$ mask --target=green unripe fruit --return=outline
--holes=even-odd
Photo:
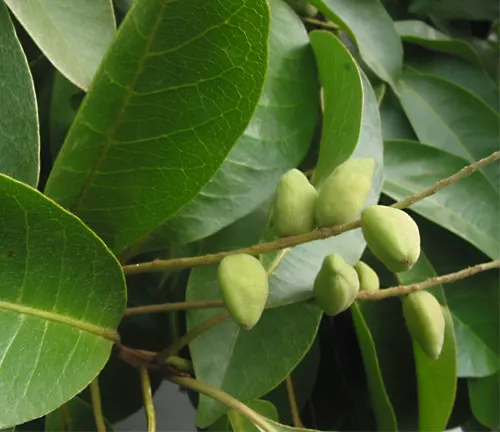
[[[364,210],[361,215],[361,225],[363,234],[371,251],[389,270],[396,273],[406,271],[412,268],[419,258],[420,252],[420,238],[418,226],[408,214],[401,210],[390,207],[375,205]]]
[[[368,158],[359,158],[357,159],[351,159],[338,166],[328,177],[320,187],[319,194],[315,210],[315,218],[317,226],[323,227],[328,226],[333,226],[349,222],[355,219],[362,210],[365,204],[372,185],[372,181],[375,168],[375,160]]]
[[[369,266],[365,262],[360,261],[353,267],[357,273],[359,281],[360,290],[380,290],[380,281],[378,276],[376,272]]]
[[[283,175],[278,182],[273,213],[273,223],[276,234],[280,237],[303,234],[314,229],[314,208],[317,198],[317,191],[309,182],[305,175],[297,169],[292,169]]]
[[[359,283],[357,274],[353,267],[347,264],[341,256],[337,254],[333,254],[324,258],[321,268],[314,282],[314,291],[317,303],[326,315],[333,316],[338,314],[350,307],[359,291]]]
[[[427,356],[433,359],[437,359],[442,351],[445,331],[445,322],[441,307],[439,303],[433,295],[425,291],[418,291],[407,296],[403,301],[403,313],[408,330],[411,336],[420,346]]]
[[[289,5],[293,8],[295,12],[301,16],[309,17],[313,17],[317,15],[318,13],[318,9],[314,6],[309,3],[305,0],[286,0]]]
[[[221,262],[218,269],[218,280],[222,297],[224,304],[234,321],[247,330],[251,329],[258,321],[262,314],[266,304],[268,296],[268,276],[266,271],[259,260],[250,255],[244,254],[236,254],[225,257]]]

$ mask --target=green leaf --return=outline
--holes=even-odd
[[[0,1],[0,74],[1,78],[0,91],[0,149],[0,172],[35,187],[37,183],[40,169],[38,119],[37,106],[34,86],[27,60],[17,36],[6,7]]]
[[[259,432],[262,430],[256,426],[246,417],[236,411],[231,410],[228,415],[232,428],[234,432]],[[263,416],[268,420],[279,421],[277,408],[270,402],[258,399],[245,403],[248,407]]]
[[[481,58],[475,50],[467,42],[457,39],[453,39],[433,28],[423,21],[410,20],[398,21],[394,22],[395,29],[403,41],[417,44],[432,50],[439,51],[456,55],[481,68],[482,64]]]
[[[0,175],[0,293],[0,413],[0,428],[22,423],[41,416],[55,409],[86,387],[104,366],[108,358],[125,305],[125,288],[123,274],[118,262],[101,241],[76,218],[33,189],[7,177]]]
[[[498,430],[500,427],[500,412],[499,408],[500,404],[500,373],[495,373],[497,374],[482,378],[468,379],[469,394],[472,410],[476,419],[483,424],[494,430]]]
[[[274,428],[276,432],[322,432],[316,430],[301,428],[297,428],[280,424],[269,419],[265,420]]]
[[[459,19],[474,20],[483,20],[488,21],[500,14],[500,7],[497,0],[476,0],[472,2],[469,0],[412,0],[409,9],[410,12],[418,14],[428,14],[443,18],[447,20]]]
[[[436,194],[414,204],[409,208],[449,230],[477,247],[493,259],[500,258],[500,240],[497,235],[500,229],[498,214],[500,210],[500,198],[498,193],[479,171],[468,177],[448,186]],[[440,180],[453,174],[468,165],[467,161],[437,149],[412,141],[386,141],[384,156],[386,169],[385,174],[384,192],[392,198],[398,200],[428,188]],[[493,168],[498,169],[498,163]]]
[[[443,286],[439,285],[428,290],[441,303],[446,325],[444,343],[440,357],[436,360],[431,359],[424,353],[419,344],[414,341],[413,346],[415,360],[418,396],[419,430],[424,431],[445,430],[452,411],[455,399],[457,383],[457,351],[452,318],[446,302]],[[428,278],[437,276],[431,264],[422,252],[419,260],[410,271],[396,274],[401,284],[410,284],[420,282]]]
[[[323,116],[322,133],[319,156],[312,180],[317,188],[337,166],[346,160],[353,151],[358,141],[361,126],[363,99],[363,90],[360,72],[352,56],[342,43],[333,34],[323,31],[314,31],[309,34],[316,59],[323,91],[324,111]]]
[[[483,377],[494,373],[499,370],[500,361],[499,356],[500,326],[498,309],[499,295],[499,273],[494,271],[489,271],[444,286],[449,309],[452,314],[458,350],[458,364],[457,377]],[[485,262],[486,257],[476,249],[459,238],[434,224],[421,220],[419,224],[423,244],[428,246],[426,252],[438,274],[445,274],[455,272],[467,267],[478,263]]]
[[[394,410],[388,396],[378,358],[377,349],[370,330],[364,318],[358,303],[354,303],[351,307],[351,311],[361,352],[363,358],[364,368],[367,379],[372,405],[376,420],[378,430],[385,430],[398,431],[398,426]]]
[[[76,397],[63,404],[61,407],[47,415],[45,421],[45,431],[50,432],[94,431],[96,430],[96,426],[94,414],[92,406],[78,397]],[[107,431],[112,431],[113,429],[106,420]]]
[[[319,109],[319,98],[317,78],[307,33],[301,21],[289,6],[281,0],[270,0],[271,20],[269,50],[269,66],[262,94],[251,122],[223,163],[220,169],[194,200],[183,208],[149,237],[141,248],[146,250],[164,246],[168,241],[181,243],[194,241],[212,234],[247,214],[269,197],[273,190],[269,185],[274,185],[281,174],[299,164],[307,152],[317,120]]]
[[[397,90],[403,107],[419,140],[435,147],[462,158],[472,163],[498,150],[499,123],[499,116],[479,99],[464,89],[443,79],[434,76],[405,73],[399,82]],[[482,170],[494,188],[500,187],[500,172],[495,166],[489,166]]]
[[[249,122],[261,93],[267,64],[268,8],[265,0],[198,2],[185,3],[172,0],[145,0],[134,3],[122,24],[93,82],[57,159],[46,186],[46,194],[79,216],[100,235],[114,252],[119,252],[154,230],[183,206],[192,200],[214,175]]]
[[[392,20],[378,0],[358,0],[354,2],[350,0],[310,0],[315,5],[323,15],[338,24],[353,37],[364,61],[381,79],[393,85],[397,82],[401,71],[403,56],[403,50],[401,41],[395,30]]]
[[[4,0],[10,9],[49,60],[72,82],[83,89],[87,89],[115,33],[116,25],[111,0],[94,0],[90,2],[68,2],[64,0]]]
[[[496,111],[500,111],[500,100],[499,89],[495,83],[483,69],[478,68],[459,58],[448,55],[427,52],[427,53],[418,55],[417,57],[408,59],[405,64],[409,71],[430,75],[436,75],[462,87],[471,92]]]

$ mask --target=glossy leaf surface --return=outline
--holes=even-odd
[[[152,231],[197,195],[215,173],[250,120],[261,92],[267,65],[268,7],[264,0],[250,1],[221,0],[208,3],[147,0],[134,4],[122,24],[82,105],[52,170],[46,188],[48,195],[79,216],[100,235],[114,252],[119,252]]]
[[[350,0],[312,0],[311,3],[315,5],[326,17],[340,25],[344,30],[352,36],[356,43],[363,59],[372,70],[383,80],[392,84],[396,82],[401,72],[403,53],[401,41],[395,30],[392,20],[378,0],[358,0],[354,2]]]
[[[307,152],[319,111],[319,93],[314,62],[307,33],[300,19],[283,0],[270,0],[271,20],[269,47],[269,65],[262,94],[250,123],[215,175],[194,200],[184,207],[149,237],[142,248],[151,249],[164,246],[167,241],[183,243],[194,241],[212,234],[252,211],[273,193],[279,176],[299,164]]]
[[[39,170],[39,147],[38,114],[34,85],[28,63],[5,5],[0,2],[0,101],[0,172],[32,186],[36,186],[38,182]]]
[[[5,0],[8,6],[45,55],[68,79],[83,89],[87,89],[115,33],[116,27],[112,4],[111,0],[101,0],[69,2],[65,0]]]
[[[101,241],[76,218],[34,190],[4,176],[0,176],[0,272],[2,276],[0,283],[0,402],[0,426],[5,427],[23,423],[52,411],[86,387],[102,368],[108,359],[125,304],[125,289],[122,271],[117,261]]]

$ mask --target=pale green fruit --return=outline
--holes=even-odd
[[[303,234],[314,229],[314,208],[317,198],[317,191],[309,182],[305,175],[300,171],[296,169],[292,169],[283,175],[278,182],[273,213],[273,223],[276,234],[280,237]]]
[[[445,331],[445,322],[441,306],[434,296],[428,292],[424,291],[419,291],[409,295],[403,299],[403,313],[408,330],[411,336],[420,346],[427,356],[433,359],[437,359],[442,351]]]
[[[365,262],[359,261],[354,267],[358,275],[360,287],[360,290],[380,290],[380,281],[378,276],[376,272],[369,266]]]
[[[359,291],[359,283],[357,274],[353,267],[346,263],[342,257],[336,253],[325,257],[320,270],[314,281],[314,291],[317,303],[326,315],[332,316],[336,315],[350,307]]]
[[[351,159],[338,166],[328,177],[320,187],[319,194],[315,209],[315,215],[316,225],[322,227],[333,226],[349,222],[355,220],[365,205],[371,187],[376,163],[374,159],[366,158],[360,158],[356,159]]]
[[[391,271],[396,273],[406,271],[412,268],[419,258],[420,252],[420,238],[418,226],[408,214],[401,210],[390,207],[375,205],[364,210],[361,215],[361,225],[363,234],[372,253]]]
[[[318,13],[318,9],[305,0],[286,0],[289,5],[293,8],[295,12],[301,16],[309,17],[313,17],[317,15]]]
[[[268,276],[266,271],[259,260],[250,255],[244,254],[236,254],[225,257],[221,262],[218,268],[218,280],[222,297],[224,304],[234,321],[247,330],[251,329],[259,320],[265,307],[268,296]]]

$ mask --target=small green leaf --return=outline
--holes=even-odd
[[[445,334],[442,352],[437,360],[430,359],[422,350],[419,344],[414,341],[413,345],[415,360],[418,397],[419,431],[440,431],[445,430],[454,405],[457,383],[457,351],[452,318],[446,302],[444,291],[441,284],[429,290],[436,298],[442,306],[445,319]],[[422,253],[418,261],[410,271],[396,274],[401,284],[408,284],[420,282],[428,278],[438,276],[426,256]]]
[[[337,166],[346,160],[353,151],[358,141],[361,126],[363,99],[363,90],[360,72],[352,56],[342,43],[333,34],[323,31],[314,31],[309,34],[314,52],[323,90],[324,111],[323,116],[322,133],[319,156],[312,181],[318,188],[333,170]]]
[[[119,252],[150,233],[197,195],[213,176],[249,122],[261,93],[267,66],[268,6],[265,0],[198,2],[185,3],[173,0],[143,0],[134,3],[124,20],[91,86],[55,163],[46,186],[46,194],[79,216],[103,238],[113,251]]]
[[[383,377],[378,360],[377,349],[369,328],[365,320],[358,304],[354,303],[351,308],[351,311],[362,356],[373,408],[377,424],[378,430],[385,430],[398,431],[398,426],[394,410],[388,396]]]
[[[433,28],[423,21],[411,20],[405,21],[396,21],[394,25],[397,32],[403,41],[417,44],[429,49],[443,52],[453,54],[462,58],[479,67],[482,67],[482,62],[480,57],[476,51],[467,42],[457,39],[453,39]]]
[[[119,263],[102,242],[79,220],[33,189],[0,174],[0,308],[0,413],[0,427],[16,425],[41,416],[55,409],[86,387],[105,365],[116,337],[116,329],[123,313],[126,298],[123,274]]]
[[[303,428],[297,428],[280,424],[269,419],[265,420],[273,427],[276,432],[322,432],[318,430],[307,429]]]
[[[472,410],[476,419],[483,424],[494,430],[500,429],[500,373],[498,373],[482,378],[468,379],[469,396]]]
[[[87,89],[115,33],[116,25],[111,0],[95,0],[91,2],[68,2],[64,0],[5,0],[8,6],[41,50],[54,65],[59,70],[71,81],[82,89]]]
[[[496,111],[500,111],[500,98],[498,86],[482,68],[478,68],[459,58],[450,55],[428,52],[411,58],[406,61],[405,65],[409,71],[430,75],[436,75],[449,81],[471,92]]]
[[[256,426],[246,417],[234,410],[231,410],[228,415],[232,427],[234,432],[259,432],[262,430]],[[245,403],[249,408],[263,416],[268,420],[279,421],[277,409],[271,402],[258,399]]]
[[[417,74],[406,72],[398,84],[397,91],[404,109],[416,134],[420,141],[428,144],[464,159],[471,163],[489,155],[498,149],[498,138],[500,131],[499,115],[475,96],[457,85],[435,76]],[[482,170],[494,188],[500,187],[500,171],[494,166],[488,166]]]
[[[500,210],[500,197],[498,191],[494,189],[481,172],[477,172],[468,177],[448,186],[439,192],[411,206],[411,209],[447,229],[471,243],[493,259],[500,258],[500,240],[497,235],[500,229],[498,214]],[[453,174],[468,165],[467,161],[442,151],[417,142],[400,140],[386,142],[384,156],[386,168],[385,175],[384,192],[396,201],[430,187],[440,180]],[[498,169],[497,163],[494,168]]]
[[[401,72],[403,57],[403,50],[401,41],[395,30],[392,20],[378,0],[358,0],[354,2],[350,0],[310,0],[327,18],[338,24],[353,37],[365,62],[382,80],[394,85],[397,81]]]
[[[47,415],[45,419],[45,432],[62,432],[85,431],[92,431],[96,430],[96,426],[94,414],[92,406],[88,403],[84,401],[79,397],[75,397],[64,404],[61,407]],[[112,431],[113,429],[106,420],[107,431]]]
[[[0,88],[0,172],[32,186],[36,188],[40,169],[38,120],[37,105],[34,86],[27,60],[17,36],[8,11],[2,2],[0,2],[0,75],[1,79]]]
[[[283,0],[271,0],[271,21],[269,47],[269,65],[262,94],[251,122],[213,178],[196,197],[150,236],[141,246],[142,250],[162,248],[168,241],[182,243],[194,241],[212,234],[252,211],[275,190],[268,185],[274,185],[282,174],[300,163],[308,150],[319,112],[319,94],[315,67],[307,33],[299,18]]]

